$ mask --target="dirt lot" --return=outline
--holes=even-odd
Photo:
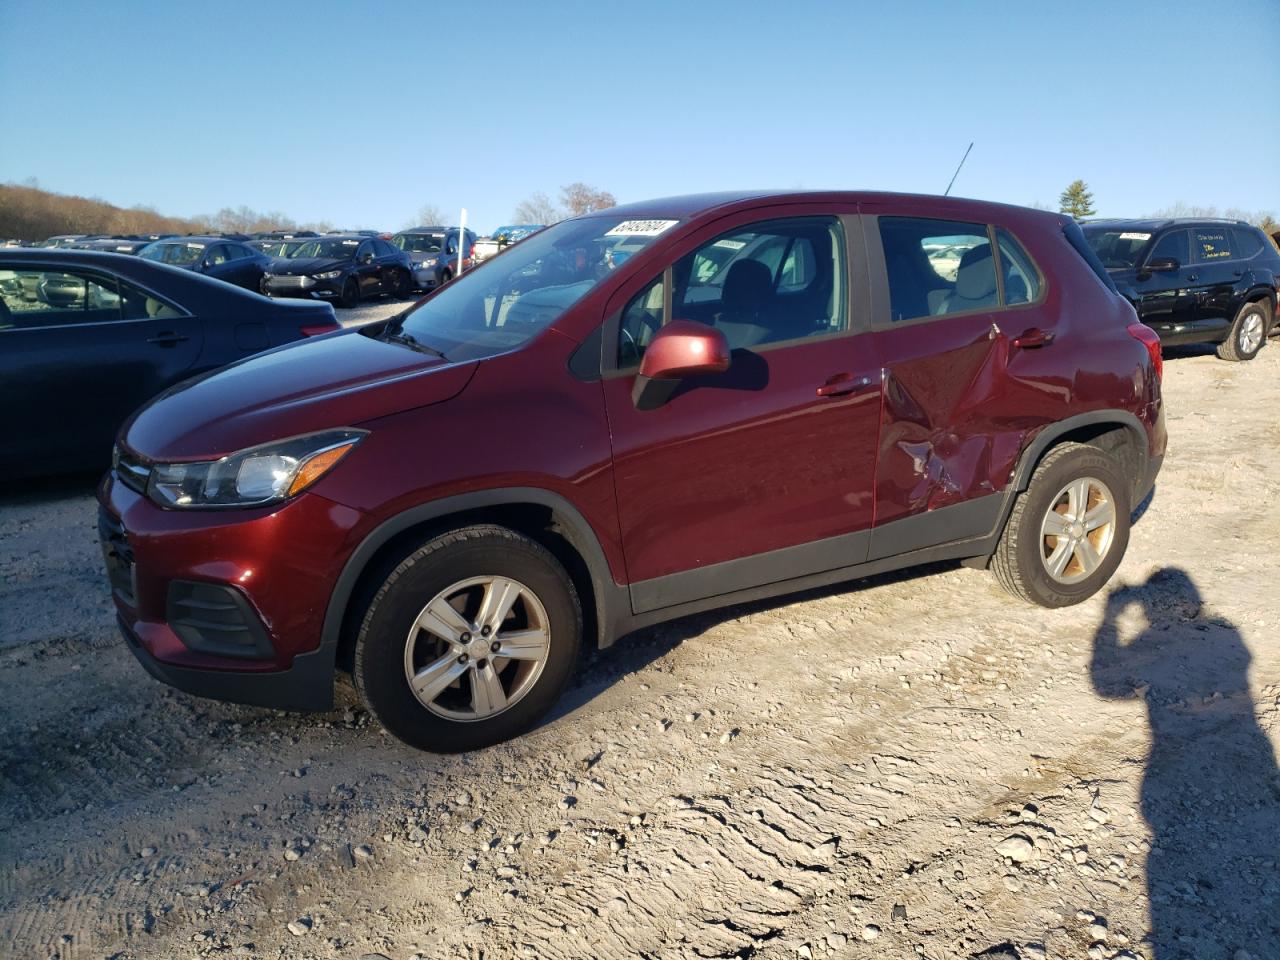
[[[20,958],[583,957],[1038,957],[1280,958],[1280,592],[1275,583],[1280,514],[1270,496],[1280,472],[1280,343],[1249,364],[1227,364],[1200,350],[1184,351],[1165,365],[1171,453],[1110,595],[1058,613],[1018,606],[982,572],[947,565],[646,629],[605,654],[592,654],[558,713],[529,737],[479,754],[448,758],[410,752],[377,729],[355,703],[328,715],[301,716],[195,700],[150,681],[117,637],[98,556],[90,483],[58,483],[0,499],[0,956]]]

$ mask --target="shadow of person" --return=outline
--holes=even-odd
[[[1151,926],[1149,942],[1155,960],[1226,958],[1280,958],[1280,776],[1273,747],[1258,721],[1248,683],[1249,651],[1235,625],[1217,617],[1205,617],[1199,590],[1183,569],[1167,568],[1155,573],[1142,586],[1112,590],[1094,640],[1091,674],[1095,690],[1105,698],[1145,698],[1152,740],[1141,790],[1142,812],[1152,832],[1152,847],[1146,864]],[[1121,621],[1136,606],[1147,622],[1139,635],[1124,643]]]

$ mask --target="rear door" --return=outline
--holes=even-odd
[[[1028,423],[1035,423],[1040,409],[1060,409],[1064,387],[1046,391],[1039,382],[1056,380],[1053,344],[1059,333],[1055,311],[1046,309],[1044,277],[1014,233],[985,223],[933,218],[928,203],[863,203],[867,233],[868,261],[877,302],[874,311],[876,349],[884,369],[884,400],[875,475],[876,517],[868,558],[872,560],[987,534],[994,528],[1009,465]],[[1010,423],[1008,398],[1011,383],[1028,384]],[[1014,349],[1015,337],[1028,345]]]
[[[1244,267],[1235,254],[1234,231],[1227,223],[1195,226],[1190,229],[1193,263],[1192,285],[1196,301],[1196,326],[1206,336],[1225,338],[1241,302],[1244,291]]]
[[[703,229],[674,248],[668,268],[653,278],[638,277],[617,292],[606,311],[604,391],[612,438],[619,517],[634,610],[642,612],[855,564],[864,560],[872,517],[871,485],[879,408],[879,370],[866,334],[866,288],[856,216],[840,217],[841,211],[800,206],[735,215]],[[731,368],[724,374],[686,379],[663,406],[639,410],[631,398],[639,361],[657,329],[673,319],[700,321],[721,329],[733,349]],[[703,290],[725,250],[740,257],[713,295]],[[781,248],[775,263],[753,258],[749,250]]]
[[[0,263],[0,277],[7,271],[34,278],[39,295],[34,301],[0,286],[4,309],[0,313],[0,463],[40,466],[46,470],[106,464],[117,428],[136,407],[179,379],[196,363],[202,347],[201,322],[178,307],[101,271]]]

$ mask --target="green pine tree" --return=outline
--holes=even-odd
[[[1093,206],[1093,197],[1086,184],[1083,180],[1077,179],[1066,188],[1060,196],[1060,212],[1071,215],[1076,220],[1095,215],[1096,211]]]

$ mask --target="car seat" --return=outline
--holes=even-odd
[[[997,281],[990,245],[985,243],[967,250],[960,262],[954,288],[942,303],[940,313],[947,314],[990,307],[998,305]]]
[[[731,347],[748,347],[770,339],[770,329],[767,325],[773,294],[772,276],[768,267],[759,261],[747,259],[734,262],[728,270],[722,289],[720,310],[713,325],[724,333]]]

